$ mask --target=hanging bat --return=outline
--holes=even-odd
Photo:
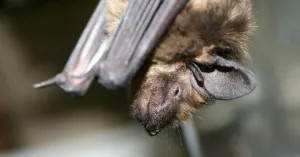
[[[148,0],[109,0],[100,2],[72,54],[63,72],[51,79],[34,85],[35,89],[57,83],[66,92],[78,95],[83,95],[96,75],[98,83],[110,89],[121,87],[131,87],[134,97],[131,113],[151,136],[157,135],[162,129],[170,125],[176,125],[184,121],[198,109],[204,105],[214,103],[215,100],[229,100],[238,98],[248,94],[254,90],[255,86],[254,74],[242,65],[249,57],[247,50],[247,43],[248,37],[252,30],[253,26],[251,9],[252,5],[250,0]]]

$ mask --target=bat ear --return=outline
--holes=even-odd
[[[216,59],[212,65],[203,64],[195,62],[193,62],[191,66],[191,70],[199,86],[205,89],[201,90],[202,94],[206,95],[210,98],[221,100],[226,100],[235,99],[243,96],[248,94],[254,90],[256,84],[254,74],[250,70],[243,67],[238,63],[234,61],[224,59],[220,57],[216,57]],[[204,91],[207,93],[202,92]]]

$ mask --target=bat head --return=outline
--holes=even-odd
[[[133,114],[151,135],[155,135],[166,126],[170,124],[176,124],[183,121],[189,116],[195,113],[196,109],[215,100],[232,100],[243,96],[253,91],[255,87],[255,81],[253,73],[248,69],[242,66],[242,62],[248,59],[247,48],[247,39],[252,30],[251,11],[251,5],[250,0],[191,0],[186,6],[178,15],[158,44],[157,44],[150,68],[142,82],[141,86],[136,95],[133,107]]]
[[[217,57],[211,64],[202,64],[195,61],[180,64],[152,65],[147,74],[143,79],[138,87],[132,107],[132,113],[139,123],[144,126],[149,135],[153,136],[157,134],[165,127],[169,125],[176,125],[184,121],[198,109],[204,105],[211,104],[217,100],[232,100],[243,96],[253,91],[255,87],[255,79],[253,73],[236,62],[224,59],[225,58]]]

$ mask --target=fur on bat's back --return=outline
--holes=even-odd
[[[189,58],[195,58],[199,61],[209,61],[211,55],[217,51],[221,50],[222,51],[217,53],[227,53],[225,54],[220,54],[235,60],[240,61],[248,59],[247,48],[247,41],[253,27],[252,21],[251,4],[251,0],[190,0],[183,10],[180,12],[169,27],[165,34],[157,45],[155,51],[152,61],[159,64],[163,64],[182,61],[182,57]],[[129,0],[106,0],[108,10],[107,19],[107,30],[110,35],[113,32],[118,23],[121,16],[127,6]]]

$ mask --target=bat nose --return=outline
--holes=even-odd
[[[160,129],[156,127],[157,128],[153,127],[146,127],[146,130],[150,136],[154,136],[158,134],[161,130]]]

